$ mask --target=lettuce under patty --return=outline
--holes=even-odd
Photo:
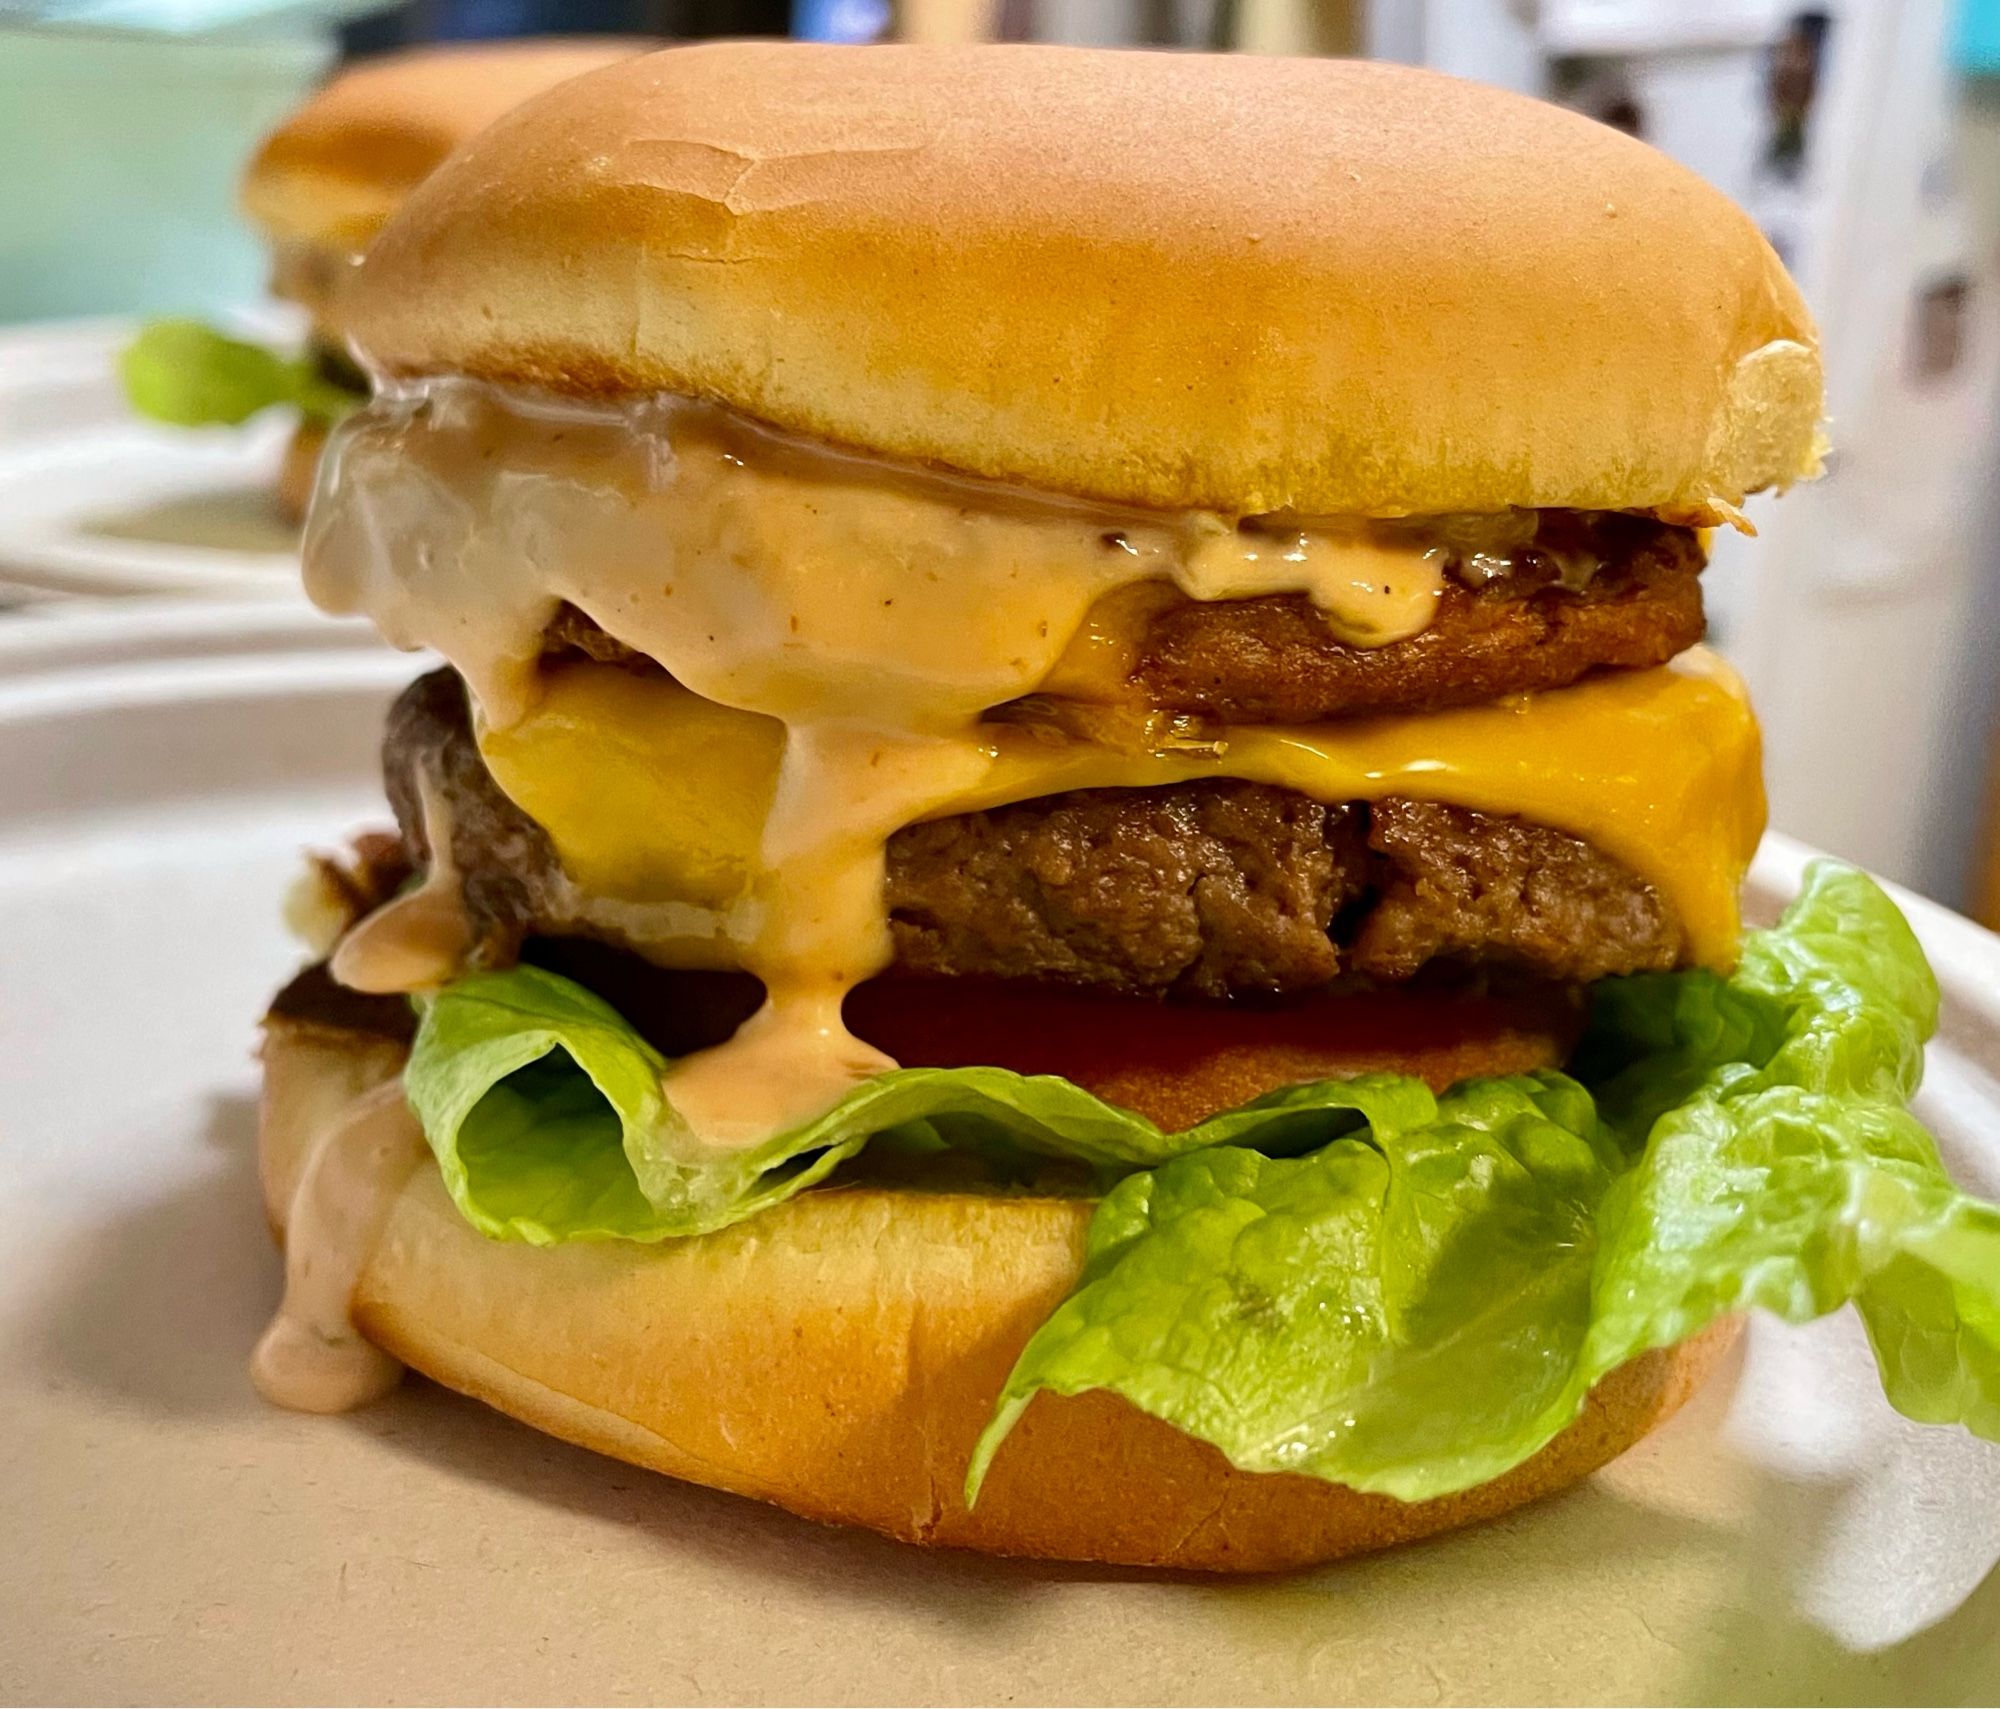
[[[969,1496],[1034,1393],[1110,1389],[1252,1470],[1298,1472],[1414,1501],[1463,1489],[1517,1466],[1575,1418],[1592,1383],[1621,1363],[1753,1305],[1798,1322],[1853,1301],[1863,1314],[1890,1401],[1910,1416],[2000,1437],[2000,1209],[1957,1191],[1908,1105],[1937,1016],[1938,990],[1913,934],[1883,890],[1859,872],[1820,862],[1779,927],[1749,936],[1738,972],[1639,976],[1602,982],[1573,1072],[1470,1081],[1437,1098],[1418,1081],[1384,1075],[1291,1088],[1172,1135],[1061,1080],[991,1069],[903,1069],[860,1086],[828,1114],[751,1151],[719,1157],[698,1145],[660,1091],[663,1060],[610,1007],[575,984],[532,966],[460,980],[427,1004],[407,1073],[408,1091],[460,1211],[487,1235],[533,1241],[684,1238],[739,1221],[822,1179],[871,1141],[1067,1158],[1093,1166],[1105,1181],[1077,1288],[1023,1350],[968,1474]]]
[[[193,320],[150,320],[120,357],[119,372],[130,402],[140,413],[175,426],[239,425],[269,407],[294,407],[308,421],[329,427],[364,401],[358,393],[326,377],[309,356],[289,357],[257,344],[233,338]]]

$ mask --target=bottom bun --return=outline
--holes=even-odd
[[[1037,1398],[998,1455],[976,1509],[961,1498],[968,1456],[1020,1347],[1075,1284],[1091,1205],[1081,1200],[845,1187],[810,1191],[741,1225],[704,1237],[660,1244],[578,1243],[546,1249],[485,1239],[461,1218],[428,1165],[401,1189],[355,1287],[353,1314],[366,1336],[417,1370],[554,1436],[678,1478],[766,1500],[811,1519],[863,1526],[906,1541],[1016,1555],[1176,1569],[1258,1571],[1300,1567],[1482,1520],[1579,1481],[1672,1415],[1729,1348],[1735,1321],[1622,1366],[1596,1388],[1578,1420],[1523,1466],[1469,1491],[1413,1505],[1297,1476],[1241,1473],[1211,1449],[1107,1393]],[[272,1222],[280,1228],[305,1155],[351,1100],[401,1068],[397,1046],[328,1026],[275,1017],[267,1022],[260,1151]]]
[[[320,459],[327,440],[327,429],[319,422],[301,421],[288,443],[278,475],[277,500],[280,511],[287,521],[297,525],[303,522],[314,491]]]

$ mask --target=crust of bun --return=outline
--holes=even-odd
[[[966,1509],[960,1491],[970,1449],[1019,1348],[1074,1283],[1090,1208],[1084,1200],[848,1189],[809,1192],[733,1230],[658,1246],[582,1243],[544,1249],[484,1239],[458,1216],[435,1169],[422,1168],[400,1194],[357,1284],[354,1313],[365,1334],[419,1371],[557,1437],[678,1478],[755,1497],[816,1520],[862,1526],[911,1542],[1038,1557],[1216,1571],[1291,1569],[1473,1523],[1574,1483],[1622,1452],[1676,1410],[1729,1348],[1733,1322],[1622,1367],[1596,1389],[1580,1419],[1532,1460],[1496,1481],[1442,1500],[1408,1504],[1302,1478],[1237,1472],[1216,1452],[1107,1394],[1037,1398],[997,1459],[977,1508]],[[275,1226],[312,1141],[352,1098],[400,1069],[399,1047],[327,1027],[267,1021],[260,1159]]]
[[[358,343],[394,374],[455,373],[576,393],[676,392],[709,398],[826,441],[1098,499],[1230,513],[1411,514],[1542,506],[1646,510],[1715,521],[1751,492],[1816,473],[1821,380],[1816,334],[1793,282],[1749,218],[1722,194],[1648,146],[1569,111],[1431,72],[1381,63],[1006,46],[727,44],[676,47],[591,74],[510,114],[421,189],[360,272],[351,312]]]
[[[566,79],[630,56],[651,44],[631,37],[429,47],[377,57],[345,70],[302,105],[264,140],[248,167],[239,192],[244,211],[272,240],[324,248],[344,257],[362,252],[402,201],[454,148],[527,99]]]

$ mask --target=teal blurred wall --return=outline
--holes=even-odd
[[[261,297],[266,269],[262,249],[235,211],[236,177],[257,139],[318,82],[332,59],[331,40],[313,37],[215,41],[59,32],[0,31],[0,321],[128,311],[210,312]]]

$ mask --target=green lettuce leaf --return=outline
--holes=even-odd
[[[232,338],[196,321],[171,319],[148,322],[120,358],[120,376],[133,407],[148,416],[177,426],[238,425],[266,408],[281,405],[297,408],[307,419],[329,426],[362,402],[356,394],[322,376],[307,357],[288,357],[256,344]]]
[[[896,1070],[860,1084],[827,1114],[753,1148],[719,1153],[697,1141],[660,1091],[666,1061],[599,998],[562,976],[524,965],[457,980],[427,1002],[405,1077],[409,1095],[460,1211],[487,1235],[546,1244],[568,1239],[657,1240],[706,1232],[743,1219],[815,1182],[873,1138],[888,1134],[929,1147],[975,1148],[1084,1162],[1115,1177],[1201,1147],[1255,1142],[1270,1149],[1308,1150],[1355,1124],[1362,1084],[1333,1081],[1283,1090],[1173,1135],[1061,1079],[986,1067]],[[1383,1077],[1367,1095],[1370,1108],[1407,1108],[1430,1097],[1420,1083]]]
[[[1413,1501],[1465,1488],[1519,1465],[1576,1417],[1591,1386],[1619,1364],[1753,1305],[1798,1322],[1854,1300],[1868,1328],[1889,1400],[1906,1413],[2000,1438],[2000,1209],[1959,1193],[1904,1103],[1916,1087],[1939,996],[1913,935],[1884,892],[1860,874],[1821,862],[1781,927],[1750,939],[1738,974],[1651,976],[1607,983],[1577,1065],[1600,1095],[1562,1074],[1465,1084],[1420,1113],[1368,1111],[1368,1129],[1289,1161],[1234,1147],[1193,1154],[1118,1184],[1094,1216],[1080,1286],[1025,1347],[968,1472],[969,1497],[1033,1394],[1105,1388],[1215,1446],[1245,1470],[1299,1472]]]
[[[1290,1088],[1172,1135],[1061,1080],[990,1068],[900,1070],[861,1084],[826,1115],[746,1151],[717,1152],[698,1143],[660,1089],[666,1063],[610,1006],[571,982],[531,966],[459,980],[427,1003],[407,1074],[408,1089],[459,1209],[488,1235],[532,1241],[676,1238],[737,1222],[822,1179],[873,1139],[1083,1162],[1103,1186],[1077,1288],[1023,1351],[969,1472],[969,1495],[1034,1393],[1111,1389],[1253,1470],[1294,1471],[1415,1500],[1501,1475],[1574,1419],[1593,1383],[1622,1362],[1754,1305],[1798,1321],[1854,1300],[1866,1322],[1890,1399],[1907,1414],[2000,1436],[2000,1211],[1958,1192],[1908,1110],[1939,995],[1913,935],[1883,891],[1859,873],[1822,863],[1779,928],[1749,937],[1739,971],[1605,981],[1571,1073],[1469,1082],[1436,1097],[1419,1082],[1386,1075]]]
[[[569,1239],[659,1239],[711,1230],[746,1217],[821,1178],[860,1144],[800,1145],[788,1134],[760,1147],[708,1156],[678,1154],[685,1131],[662,1096],[660,1079],[667,1062],[607,1004],[575,983],[531,966],[456,981],[426,1005],[405,1077],[408,1097],[429,1139],[452,1197],[468,1220],[490,1236],[547,1244]]]

